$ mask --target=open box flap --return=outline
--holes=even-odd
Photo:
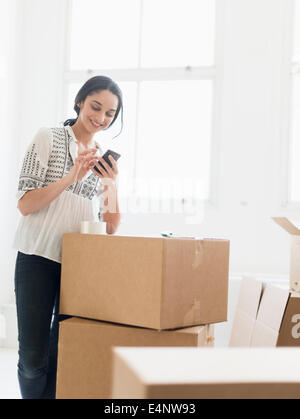
[[[272,284],[266,284],[265,290],[264,290],[260,304],[257,316],[257,321],[274,330],[278,335],[282,321],[288,300],[290,295],[289,290],[280,287]]]
[[[292,235],[300,235],[300,231],[291,221],[284,217],[272,217],[273,220],[278,224],[285,230]]]
[[[249,347],[251,342],[251,338],[256,319],[263,290],[263,282],[250,277],[243,277],[241,283],[238,301],[231,332],[229,346],[234,347],[242,347],[244,346]]]

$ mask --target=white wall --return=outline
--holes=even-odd
[[[5,303],[11,300],[13,295],[13,275],[14,269],[15,253],[11,248],[13,233],[17,219],[15,195],[17,180],[16,168],[14,163],[17,159],[18,151],[18,134],[19,119],[21,112],[19,105],[15,100],[18,87],[18,76],[16,66],[16,56],[17,28],[19,23],[17,10],[18,2],[14,0],[1,0],[0,5],[0,111],[1,143],[1,161],[0,168],[1,190],[0,221],[0,253],[1,257],[0,270],[0,306]]]
[[[0,306],[5,303],[14,302],[14,267],[16,252],[12,248],[13,237],[19,218],[19,214],[16,208],[17,203],[15,197],[20,166],[26,148],[38,128],[42,126],[56,126],[60,122],[59,117],[62,113],[61,96],[63,80],[62,76],[64,39],[65,32],[64,27],[66,4],[65,0],[0,0],[0,77],[1,94],[0,99],[0,112],[2,152],[2,161],[0,165],[0,169],[2,196],[0,210],[1,233],[0,240],[1,263],[0,268]]]
[[[230,238],[231,242],[230,272],[268,273],[278,275],[287,275],[289,267],[289,237],[269,219],[273,215],[293,213],[281,206],[282,151],[288,140],[282,128],[285,124],[285,114],[282,108],[286,94],[287,62],[288,55],[285,43],[291,26],[290,15],[291,0],[219,0],[224,19],[218,43],[221,52],[218,56],[217,87],[219,124],[214,127],[216,131],[214,186],[215,200],[207,206],[204,222],[200,225],[185,225],[183,216],[167,215],[160,217],[129,215],[120,229],[120,233],[142,234],[157,233],[168,228],[179,234],[193,234],[201,236]],[[0,251],[2,256],[0,288],[0,304],[13,301],[13,259],[15,254],[10,248],[17,220],[14,197],[18,170],[26,146],[39,127],[55,125],[62,120],[63,51],[65,39],[64,27],[66,8],[66,0],[2,0],[0,14],[1,30],[10,35],[5,37],[1,36],[0,55],[10,50],[9,67],[5,80],[0,79],[1,89],[6,86],[6,100],[1,99],[1,113],[2,153],[6,154],[0,170],[4,185],[2,190]]]
[[[66,0],[19,0],[19,10],[22,15],[22,27],[19,33],[19,46],[18,44],[20,72],[22,80],[20,88],[20,97],[23,108],[20,124],[22,128],[22,136],[20,140],[21,149],[19,156],[22,160],[24,149],[37,130],[42,126],[56,126],[61,121],[62,107],[62,94],[65,39]]]

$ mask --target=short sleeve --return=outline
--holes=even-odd
[[[52,133],[50,129],[46,128],[41,128],[37,133],[30,145],[29,145],[25,154],[19,179],[18,190],[16,197],[20,200],[25,193],[31,190],[42,188],[45,184],[46,175],[48,168],[48,164],[52,149]]]

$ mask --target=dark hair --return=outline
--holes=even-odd
[[[80,111],[78,104],[85,101],[86,97],[94,93],[97,93],[104,90],[109,90],[110,92],[118,97],[118,106],[113,120],[108,128],[114,124],[121,110],[121,129],[117,137],[121,133],[123,126],[123,99],[121,90],[117,84],[110,78],[106,76],[95,76],[86,81],[77,94],[75,100],[74,109],[77,114],[77,118],[69,119],[64,122],[64,126],[71,126],[75,124],[78,119]]]

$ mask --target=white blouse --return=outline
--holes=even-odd
[[[101,207],[100,195],[102,191],[102,182],[91,170],[83,179],[71,185],[47,206],[42,209],[21,218],[14,238],[13,247],[23,253],[37,255],[61,263],[62,245],[62,237],[64,233],[80,233],[80,221],[95,221],[100,219]],[[26,151],[20,175],[17,196],[18,200],[28,191],[44,187],[60,179],[70,171],[78,154],[78,147],[76,138],[71,126],[57,128],[44,128],[40,129]],[[97,143],[97,155],[103,155],[101,148]]]

